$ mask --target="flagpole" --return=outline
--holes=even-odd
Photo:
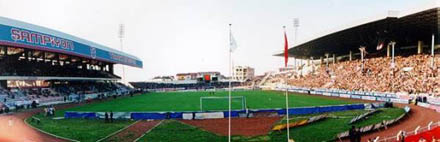
[[[231,142],[231,92],[232,88],[231,84],[232,74],[232,66],[231,68],[232,61],[231,57],[232,55],[232,51],[231,47],[230,47],[229,52],[229,74],[230,78],[229,81],[229,85],[228,102],[229,107],[228,122],[228,142]],[[229,36],[230,45],[231,46],[232,41],[231,32],[231,24],[229,24],[229,32],[230,38]]]
[[[289,142],[290,137],[289,122],[289,112],[288,97],[288,83],[287,74],[285,77],[285,82],[286,88],[285,92],[286,102],[286,121],[287,119],[286,123],[288,124],[286,124],[287,128],[287,142]],[[285,39],[285,43],[286,45],[284,46],[287,46],[287,40],[285,26],[283,26],[284,33]],[[286,56],[285,57],[285,66],[287,69],[287,63]],[[287,52],[286,50],[285,52]],[[286,55],[286,53],[284,54]]]

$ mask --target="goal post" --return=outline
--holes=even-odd
[[[224,111],[229,110],[229,97],[225,96],[226,97],[214,96],[207,96],[205,97],[200,97],[200,111]],[[231,96],[231,104],[232,110],[245,110],[246,108],[246,98],[243,96]]]

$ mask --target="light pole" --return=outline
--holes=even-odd
[[[118,36],[120,40],[120,49],[122,53],[123,51],[123,40],[125,31],[124,30],[124,24],[120,24],[119,27],[119,36]],[[126,78],[125,75],[125,68],[123,64],[122,67],[122,80],[123,84],[127,85],[126,83],[126,79],[125,81]]]
[[[295,37],[294,38],[294,42],[297,42],[297,33],[299,25],[299,18],[294,18],[293,20],[293,24]],[[296,59],[295,57],[294,60],[294,68],[298,68],[299,69],[297,66]]]

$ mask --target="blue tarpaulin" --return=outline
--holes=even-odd
[[[65,112],[64,117],[67,118],[81,118],[92,119],[97,118],[96,113],[92,112]]]
[[[289,114],[294,115],[300,115],[318,113],[322,113],[340,111],[350,110],[359,109],[364,109],[364,104],[356,104],[352,105],[348,105],[334,106],[314,107],[294,108],[289,108]],[[277,110],[273,110],[275,111],[280,115],[284,115],[286,114],[286,110],[284,109],[281,109]]]
[[[170,113],[170,118],[173,119],[182,119],[183,117],[183,112],[172,112],[174,113]]]
[[[364,104],[354,104],[350,105],[331,106],[315,107],[289,108],[289,114],[294,115],[299,115],[319,113],[333,112],[338,111],[342,111],[358,109],[363,109],[365,108]],[[137,120],[154,119],[183,119],[183,113],[206,113],[204,112],[132,112],[131,115],[131,119]],[[92,112],[65,112],[65,118],[97,118],[96,113]],[[277,109],[272,109],[252,110],[248,110],[249,113],[253,113],[272,112],[276,113],[279,115],[286,115],[286,109],[279,108]],[[239,117],[239,113],[246,113],[246,110],[235,110],[231,112],[231,117]],[[229,111],[223,111],[224,116],[225,118],[229,117]]]
[[[234,117],[239,117],[239,113],[243,113],[247,112],[242,110],[238,111],[234,110],[236,111],[231,111],[231,116]],[[224,111],[223,114],[224,112],[224,117],[227,118],[229,117],[229,111]]]
[[[167,115],[169,114],[165,113],[131,113],[131,118],[135,120],[153,119],[167,119]]]

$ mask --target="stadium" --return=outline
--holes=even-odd
[[[161,141],[224,142],[228,141],[241,142],[278,142],[282,141],[309,142],[336,141],[403,142],[435,141],[440,139],[440,77],[439,73],[440,60],[438,56],[440,39],[440,8],[437,4],[404,11],[390,11],[382,15],[365,19],[336,29],[317,34],[292,46],[288,46],[285,33],[285,52],[278,52],[272,56],[286,58],[285,67],[254,77],[254,68],[239,66],[230,67],[231,74],[225,76],[218,71],[205,71],[178,73],[174,76],[158,76],[148,81],[133,81],[126,83],[115,71],[117,65],[133,68],[148,68],[141,58],[97,43],[55,30],[9,18],[0,17],[0,141],[75,142]],[[235,40],[230,29],[229,46],[229,55],[235,47]],[[294,60],[293,66],[287,66],[287,59]]]

